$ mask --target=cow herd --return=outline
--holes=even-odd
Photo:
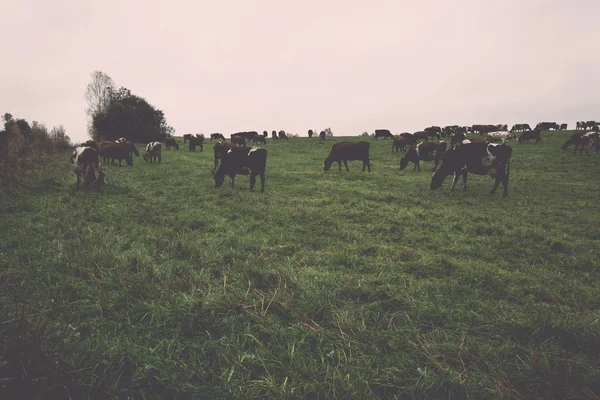
[[[461,175],[466,189],[468,173],[491,176],[496,181],[490,193],[495,192],[499,185],[503,185],[504,195],[507,195],[512,148],[505,143],[509,140],[517,139],[519,143],[542,143],[541,131],[566,129],[566,124],[559,125],[553,122],[541,122],[532,130],[528,124],[515,124],[509,132],[506,125],[486,125],[431,127],[412,133],[405,132],[395,136],[387,129],[375,129],[374,140],[392,138],[392,151],[405,153],[400,162],[400,170],[404,170],[410,162],[414,164],[413,170],[421,171],[420,161],[432,161],[434,174],[429,188],[437,190],[448,175],[453,174],[452,191]],[[217,188],[223,185],[225,176],[229,177],[232,188],[236,175],[249,175],[251,191],[255,187],[256,175],[261,179],[261,192],[264,192],[267,149],[247,146],[250,141],[254,144],[267,145],[268,132],[249,131],[232,134],[229,143],[221,133],[210,133],[210,141],[216,140],[214,147],[214,167],[211,171]],[[115,141],[105,141],[98,143],[90,140],[75,148],[68,163],[76,176],[78,189],[83,179],[83,186],[96,188],[102,194],[105,176],[100,163],[102,157],[104,165],[112,165],[118,160],[121,167],[123,159],[127,165],[133,165],[133,155],[140,156],[135,144],[125,138],[120,138]],[[324,162],[324,170],[328,171],[333,163],[337,163],[340,172],[343,164],[349,172],[347,161],[363,161],[363,170],[371,171],[369,154],[370,144],[365,141],[342,141],[334,144]],[[600,154],[600,143],[599,124],[593,121],[577,122],[577,131],[562,146],[563,151],[573,145],[576,152],[589,154],[593,148]],[[174,137],[166,137],[160,142],[150,142],[145,146],[144,161],[150,164],[161,163],[163,143],[166,149],[179,150],[179,145]],[[192,153],[199,147],[202,153],[205,139],[203,134],[187,134],[182,137]],[[288,140],[287,134],[283,130],[272,132],[271,140]],[[479,138],[467,138],[467,134],[479,134]],[[319,136],[323,142],[326,136],[324,130]],[[310,129],[307,134],[311,137],[315,134]],[[442,138],[450,138],[449,146]]]

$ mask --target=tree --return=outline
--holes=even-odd
[[[87,115],[91,117],[99,113],[103,112],[110,103],[115,88],[113,80],[106,74],[100,71],[94,71],[91,75],[93,80],[88,84],[85,95],[88,106],[86,110]]]

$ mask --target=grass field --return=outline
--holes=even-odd
[[[509,143],[514,148],[508,197],[488,195],[493,179],[470,175],[468,191],[449,192],[450,177],[438,192],[429,190],[432,162],[422,163],[422,172],[399,171],[400,153],[392,153],[390,140],[371,141],[372,173],[361,172],[362,162],[349,162],[350,172],[323,171],[323,161],[337,137],[320,144],[318,139],[299,138],[268,143],[266,193],[250,192],[247,176],[238,176],[234,190],[226,184],[216,190],[210,171],[214,160],[209,140],[204,152],[164,151],[161,165],[150,165],[137,158],[132,167],[103,167],[108,177],[104,196],[75,188],[75,179],[64,158],[39,173],[27,196],[1,203],[0,238],[0,389],[9,395],[142,398],[433,398],[592,398],[600,396],[600,156],[575,156],[559,147],[572,132],[544,133],[544,145]]]

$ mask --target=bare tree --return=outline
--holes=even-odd
[[[87,115],[91,117],[105,110],[109,103],[112,95],[115,91],[114,81],[106,74],[100,71],[95,71],[91,74],[92,78],[86,89],[85,98],[88,104],[86,111]]]

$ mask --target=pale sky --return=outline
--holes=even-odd
[[[87,139],[84,93],[92,72],[98,69],[166,113],[168,123],[175,128],[177,134],[223,132],[281,130],[306,136],[307,130],[330,127],[336,136],[355,135],[385,127],[395,133],[420,130],[429,125],[507,123],[567,122],[572,128],[577,120],[600,120],[600,0],[505,0],[383,1],[329,0],[162,1],[0,0],[2,59],[0,63],[0,113],[10,112],[16,117],[45,122],[48,127],[63,124],[74,142]]]

